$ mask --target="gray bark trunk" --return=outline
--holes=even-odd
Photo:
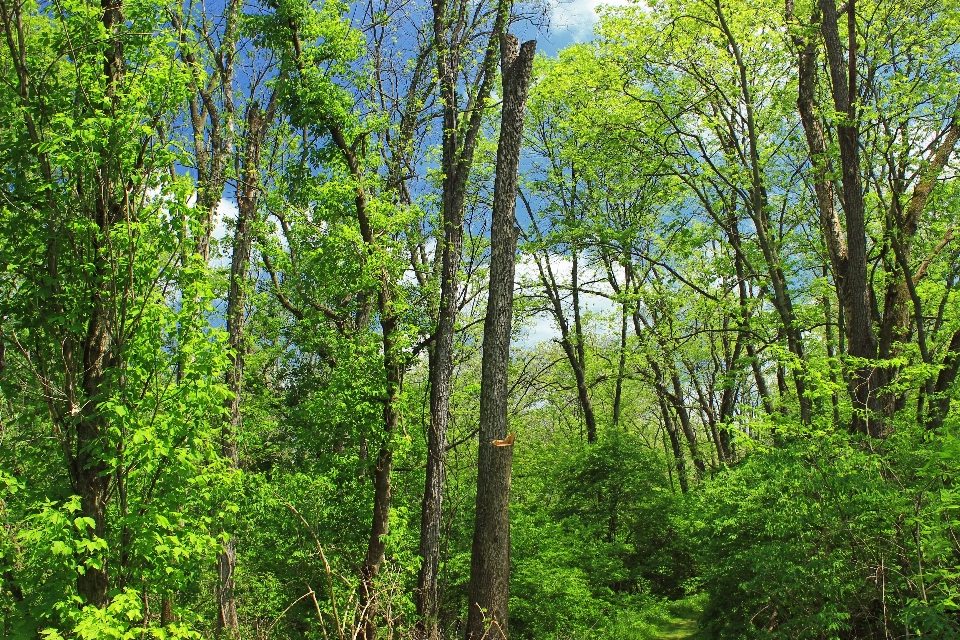
[[[460,56],[466,44],[458,39],[450,19],[451,9],[445,0],[434,2],[434,39],[443,112],[442,165],[444,169],[442,205],[443,242],[440,251],[440,300],[429,371],[431,393],[426,476],[422,506],[419,552],[422,559],[417,590],[418,635],[431,639],[437,637],[438,584],[445,464],[450,412],[451,385],[458,304],[460,262],[463,242],[463,220],[466,189],[484,109],[473,109],[464,131],[458,123],[457,77]],[[473,104],[484,104],[492,87],[500,35],[505,29],[509,0],[501,0],[482,64],[483,78],[473,99]]]
[[[248,280],[253,239],[252,232],[257,213],[260,180],[259,171],[262,143],[269,123],[259,106],[254,101],[248,108],[246,146],[244,150],[241,187],[237,197],[238,211],[234,235],[227,308],[227,330],[231,356],[231,365],[226,372],[226,383],[231,393],[227,406],[228,418],[221,431],[221,454],[235,470],[239,467],[239,455],[237,437],[241,422],[240,410],[243,393],[243,380],[247,343],[245,326]],[[230,534],[218,556],[217,614],[216,631],[232,636],[237,634],[239,626],[235,597],[236,539]]]
[[[527,95],[536,45],[535,41],[525,42],[522,47],[514,36],[504,35],[501,44],[501,60],[503,84],[503,100],[501,126],[498,148],[491,235],[491,258],[489,295],[484,330],[480,408],[480,435],[476,513],[472,553],[467,639],[474,640],[489,637],[508,637],[509,566],[510,557],[509,498],[513,447],[507,436],[508,371],[516,258],[517,231],[515,219],[519,160]],[[497,441],[505,441],[505,445],[499,447]]]

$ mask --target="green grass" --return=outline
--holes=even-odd
[[[694,637],[697,629],[697,622],[693,619],[685,619],[671,618],[671,619],[659,625],[655,632],[655,638],[664,639],[689,639]]]
[[[606,629],[603,634],[604,640],[625,640],[694,639],[697,629],[697,622],[703,606],[702,599],[696,596],[681,600],[662,603],[639,612],[621,612],[615,623]]]

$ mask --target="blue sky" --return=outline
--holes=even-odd
[[[593,28],[597,21],[597,10],[602,6],[620,6],[630,4],[629,0],[553,0],[550,4],[549,17],[550,27],[538,29],[528,24],[517,29],[517,36],[524,40],[532,38],[538,40],[538,50],[550,56],[556,56],[561,49],[571,44],[590,40],[593,36]]]

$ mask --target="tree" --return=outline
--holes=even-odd
[[[518,173],[526,100],[532,71],[536,42],[528,41],[521,46],[515,36],[503,35],[500,46],[503,87],[503,100],[491,229],[491,261],[487,308],[484,324],[483,358],[481,378],[480,429],[477,500],[471,568],[471,581],[467,630],[467,639],[487,638],[489,633],[508,635],[509,572],[510,565],[509,494],[514,437],[507,434],[508,373],[518,230],[515,219]]]
[[[195,475],[202,483],[216,476],[216,454],[204,444],[226,394],[211,377],[221,375],[224,352],[216,332],[205,338],[198,325],[211,297],[204,264],[180,260],[185,250],[181,229],[197,221],[188,203],[191,184],[173,171],[181,159],[172,130],[188,91],[189,71],[176,58],[177,37],[153,2],[95,7],[76,3],[67,12],[17,3],[1,5],[10,83],[3,84],[4,99],[15,107],[3,118],[5,198],[2,217],[3,308],[6,362],[3,385],[24,395],[23,405],[13,409],[19,438],[29,438],[35,427],[21,418],[43,408],[55,448],[11,447],[15,461],[25,454],[58,460],[35,490],[53,495],[34,525],[22,527],[22,538],[49,550],[50,536],[63,536],[51,551],[17,561],[37,579],[21,594],[20,613],[28,636],[47,626],[69,632],[76,626],[102,630],[130,624],[126,613],[141,607],[139,592],[168,592],[171,579],[157,569],[170,553],[180,553],[181,567],[204,561],[212,541],[206,531],[206,489],[176,503],[186,475]],[[144,540],[169,534],[171,520],[182,520],[185,535],[195,536],[196,546],[149,547]],[[11,467],[32,474],[37,470],[24,459]],[[25,502],[21,514],[34,512],[38,503]]]
[[[839,11],[834,1],[815,3],[806,25],[821,32],[830,79],[826,92],[837,116],[829,119],[818,115],[822,96],[817,66],[818,40],[807,30],[797,29],[793,35],[799,79],[797,104],[807,141],[821,223],[842,314],[847,347],[854,373],[847,379],[854,408],[850,429],[877,438],[890,430],[885,422],[902,402],[897,393],[886,388],[894,374],[890,361],[901,351],[897,344],[905,338],[914,319],[917,344],[925,364],[932,364],[923,318],[922,303],[914,289],[926,269],[911,267],[911,249],[926,218],[929,200],[960,136],[960,125],[956,117],[956,94],[936,96],[907,93],[893,97],[890,90],[900,82],[910,82],[921,74],[939,77],[946,59],[906,54],[909,66],[898,63],[913,38],[921,37],[932,43],[956,38],[939,13],[921,5],[910,7],[920,18],[913,24],[901,11],[888,7],[869,18],[852,2]],[[885,286],[872,279],[876,273],[868,256],[873,225],[879,223],[880,244],[889,246],[877,256],[887,278]],[[903,41],[891,39],[874,41],[864,35],[873,26],[903,24],[908,34]],[[861,149],[873,150],[886,147],[864,167]],[[917,139],[917,130],[932,131],[932,143]],[[846,48],[842,40],[840,14],[846,14]],[[837,141],[838,157],[830,148],[827,135]],[[829,170],[840,171],[840,182],[829,179]],[[794,4],[787,4],[787,19],[794,20]],[[845,216],[842,225],[837,214],[837,200]],[[928,259],[932,259],[943,247],[937,244]],[[932,385],[924,383],[926,394],[931,395]]]
[[[454,365],[454,343],[460,300],[460,262],[463,249],[464,213],[468,182],[488,100],[495,82],[497,54],[501,36],[506,30],[512,4],[511,0],[498,0],[491,8],[481,5],[474,12],[464,3],[441,0],[433,3],[433,43],[442,113],[441,156],[442,178],[441,187],[440,228],[434,265],[439,265],[439,304],[430,352],[430,415],[424,496],[422,503],[419,553],[423,560],[418,578],[417,613],[424,619],[420,630],[429,638],[436,638],[438,633],[436,622],[438,603],[437,593],[447,437],[449,428],[451,387]],[[472,40],[480,34],[485,40],[482,56],[477,60],[473,78],[466,76],[470,66],[465,65]],[[460,97],[461,80],[467,88],[465,97]]]

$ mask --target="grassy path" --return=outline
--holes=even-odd
[[[622,612],[626,615],[618,616],[618,624],[609,630],[605,637],[609,640],[691,640],[696,637],[699,619],[703,609],[703,597],[693,596],[679,601],[666,602],[639,612]]]
[[[670,615],[666,618],[658,621],[657,628],[652,638],[678,640],[694,638],[697,630],[697,620],[702,610],[702,605],[698,597],[672,602],[668,608]]]
[[[660,626],[657,637],[661,639],[672,639],[676,640],[693,638],[697,628],[697,620],[676,618],[672,618]]]

